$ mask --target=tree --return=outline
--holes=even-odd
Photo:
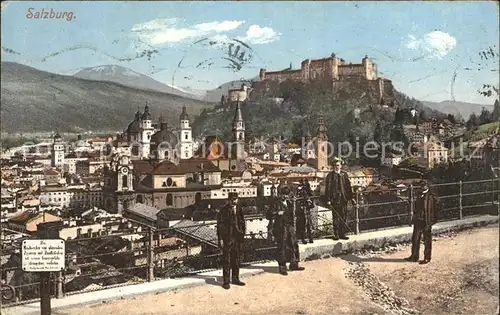
[[[495,123],[496,122],[500,121],[500,103],[498,99],[496,99],[494,104],[494,108],[492,112],[492,119]]]
[[[486,124],[491,122],[491,114],[486,108],[482,108],[481,115],[480,113],[479,120],[479,125],[481,125]]]
[[[456,124],[456,119],[454,115],[453,114],[449,114],[448,113],[447,118],[452,124]]]
[[[465,68],[465,70],[470,71],[482,71],[499,72],[499,61],[500,55],[496,46],[491,46],[482,50],[478,53],[479,57],[479,61],[472,61],[474,68],[470,67]],[[486,97],[498,97],[499,93],[499,86],[492,84],[483,84],[479,90],[478,88],[478,93]]]
[[[421,110],[419,113],[419,123],[420,123],[424,122],[428,120],[428,116],[424,110]]]
[[[396,124],[398,125],[394,125],[392,130],[391,133],[391,140],[397,142],[403,142],[406,144],[409,142],[408,138],[407,138],[403,128],[402,124]]]
[[[479,125],[479,119],[475,113],[472,113],[469,118],[467,122],[466,123],[467,129],[469,130],[473,129]]]
[[[375,142],[380,143],[381,143],[382,139],[382,133],[383,131],[379,120],[378,122],[377,120],[374,132],[374,136],[373,137]]]

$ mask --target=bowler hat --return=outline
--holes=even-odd
[[[332,164],[340,163],[343,164],[343,160],[339,157],[336,157],[332,159]]]
[[[281,189],[281,193],[282,195],[286,195],[290,194],[291,191],[289,187],[285,186]]]
[[[234,192],[229,192],[228,195],[228,199],[237,199],[238,197],[238,193]]]

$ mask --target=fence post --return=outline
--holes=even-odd
[[[154,280],[154,241],[153,236],[154,236],[152,227],[149,227],[148,232],[149,242],[148,240],[147,257],[147,281],[150,282]]]
[[[295,195],[292,197],[293,207],[293,211],[292,215],[293,221],[293,227],[295,231],[296,229],[296,205],[297,199]]]
[[[63,273],[61,272],[57,272],[56,277],[56,298],[62,298],[64,297],[63,286]]]
[[[355,214],[356,225],[355,227],[356,235],[360,234],[359,223],[360,222],[359,217],[359,207],[360,209],[359,202],[359,190],[357,190],[356,193],[356,197]]]
[[[495,203],[495,180],[496,179],[492,178],[492,203],[493,207]]]
[[[497,207],[498,215],[500,215],[500,175],[497,180],[497,185],[496,189],[498,194],[497,197]],[[500,170],[500,165],[499,168]]]
[[[413,184],[410,184],[410,194],[409,198],[410,206],[410,214],[409,223],[410,227],[412,225],[412,221],[414,213],[414,189]]]
[[[459,218],[462,219],[463,217],[463,190],[462,181],[459,181]]]

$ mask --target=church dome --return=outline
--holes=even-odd
[[[139,121],[141,117],[141,114],[139,110],[135,113],[135,117],[134,119],[128,126],[126,130],[126,131],[128,134],[139,133],[140,131],[140,123]]]
[[[189,117],[186,110],[186,106],[184,105],[182,109],[182,113],[181,113],[180,118],[181,122],[183,120],[189,120]]]
[[[157,145],[158,145],[165,142],[169,143],[171,146],[173,150],[178,143],[178,138],[173,132],[169,130],[166,123],[162,123],[161,125],[161,129],[155,133],[151,136],[151,140],[152,144]]]
[[[140,125],[138,120],[134,120],[129,124],[127,128],[127,132],[128,134],[139,133],[140,131]]]
[[[143,119],[141,120],[151,120],[152,118],[150,111],[149,113],[149,108],[147,104],[145,107],[145,109],[144,113],[143,113],[141,118]]]

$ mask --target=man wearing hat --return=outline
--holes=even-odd
[[[284,275],[288,275],[286,263],[290,262],[289,271],[298,271],[306,269],[299,266],[299,262],[300,258],[299,253],[299,247],[295,233],[293,204],[288,198],[291,191],[286,185],[280,189],[280,196],[272,203],[266,216],[269,219],[273,221],[273,234],[277,247],[277,258],[280,274]]]
[[[307,187],[305,183],[302,180],[300,185],[297,190],[297,194],[299,199],[297,199],[296,216],[296,233],[298,238],[301,239],[303,244],[313,243],[311,217],[311,209],[314,208],[314,203],[310,199],[310,187]],[[308,241],[305,239],[308,238]]]
[[[425,181],[421,181],[417,184],[422,188],[417,191],[415,203],[415,210],[412,219],[413,228],[412,243],[412,255],[404,260],[415,262],[419,261],[420,245],[422,234],[424,241],[424,259],[419,263],[426,264],[431,261],[432,241],[432,227],[437,221],[437,215],[438,199],[434,193],[430,191],[428,183]]]
[[[232,279],[231,284],[242,286],[246,284],[239,280],[240,251],[246,232],[246,224],[241,207],[238,203],[238,197],[237,193],[230,192],[228,195],[229,201],[217,214],[217,231],[219,246],[222,250],[223,282],[223,289],[230,289],[230,278]],[[232,276],[230,273],[232,270]]]
[[[325,198],[328,204],[332,206],[333,238],[335,240],[342,239],[347,240],[350,238],[346,236],[347,228],[347,204],[349,200],[354,204],[356,203],[353,194],[349,177],[345,171],[342,171],[342,160],[336,157],[333,161],[334,170],[327,175],[325,182]]]

